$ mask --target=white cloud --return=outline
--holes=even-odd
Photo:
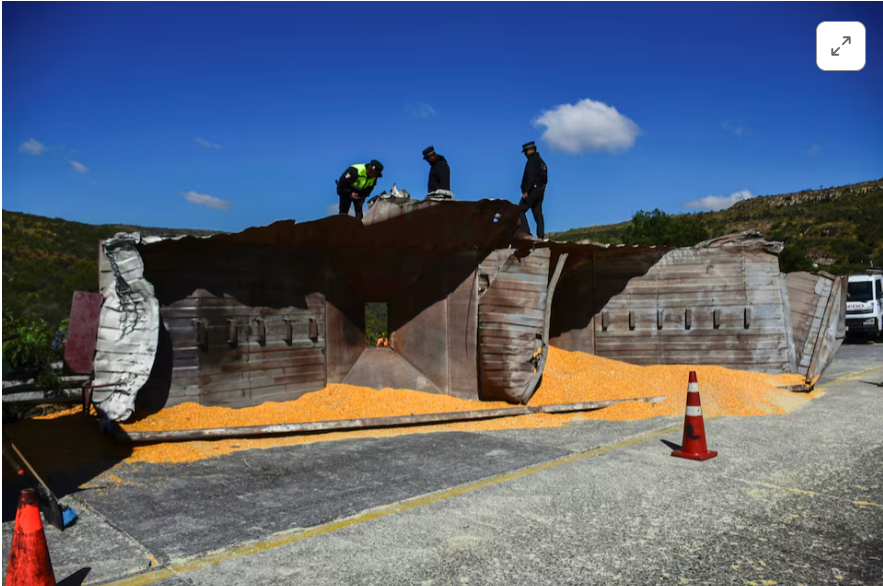
[[[429,104],[408,104],[405,108],[409,114],[416,118],[424,119],[436,116],[437,114],[436,110]]]
[[[747,200],[753,197],[749,190],[746,189],[733,193],[729,196],[707,196],[698,200],[685,203],[683,207],[705,210],[719,210],[728,208],[740,201]]]
[[[807,155],[812,156],[819,154],[821,149],[820,145],[816,144],[815,144],[807,151]]]
[[[33,155],[39,155],[43,153],[46,149],[44,145],[32,137],[28,140],[20,144],[19,151],[29,153]]]
[[[196,205],[202,205],[214,209],[223,210],[231,207],[232,203],[206,194],[199,194],[194,191],[190,191],[181,194],[187,201]]]
[[[589,99],[584,99],[575,104],[563,104],[542,113],[533,123],[534,127],[547,127],[541,136],[551,147],[569,153],[604,150],[613,153],[626,150],[632,146],[641,131],[637,124],[617,111],[614,107]]]
[[[735,123],[732,121],[728,120],[721,123],[722,129],[731,134],[735,136],[742,136],[747,133],[747,129],[743,126]]]
[[[195,140],[197,143],[206,148],[219,149],[221,148],[221,144],[213,143],[202,138],[197,137]]]
[[[81,163],[76,161],[70,161],[71,166],[79,173],[87,173],[90,169]]]

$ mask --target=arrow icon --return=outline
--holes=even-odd
[[[851,44],[851,37],[849,36],[844,36],[843,38],[845,39],[842,45],[844,45],[848,43]]]
[[[839,47],[835,48],[837,49],[831,49],[831,55],[834,56],[839,56],[838,51],[839,53]]]

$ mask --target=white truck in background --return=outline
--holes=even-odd
[[[883,270],[870,270],[864,274],[850,275],[848,279],[847,295],[846,332],[848,336],[855,336],[864,335],[879,338],[883,337]]]

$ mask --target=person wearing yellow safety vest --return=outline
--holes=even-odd
[[[372,160],[367,164],[359,164],[353,165],[346,170],[337,182],[337,192],[340,200],[339,214],[348,215],[351,203],[354,208],[356,218],[363,219],[363,204],[370,195],[376,183],[376,179],[382,177],[383,166],[378,160]]]

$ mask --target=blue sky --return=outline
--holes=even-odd
[[[386,167],[378,192],[395,184],[417,196],[425,195],[427,168],[420,151],[431,144],[450,161],[454,194],[461,199],[506,198],[516,202],[524,163],[520,144],[536,139],[551,171],[545,206],[547,231],[627,220],[637,210],[691,211],[684,204],[701,201],[718,207],[735,199],[883,178],[883,12],[877,3],[502,3],[390,4],[201,3],[2,3],[3,16],[3,209],[86,222],[233,230],[289,218],[305,221],[325,216],[336,202],[334,181],[349,164],[378,158]],[[867,64],[860,72],[824,72],[815,65],[816,28],[821,21],[863,21],[867,31]]]

